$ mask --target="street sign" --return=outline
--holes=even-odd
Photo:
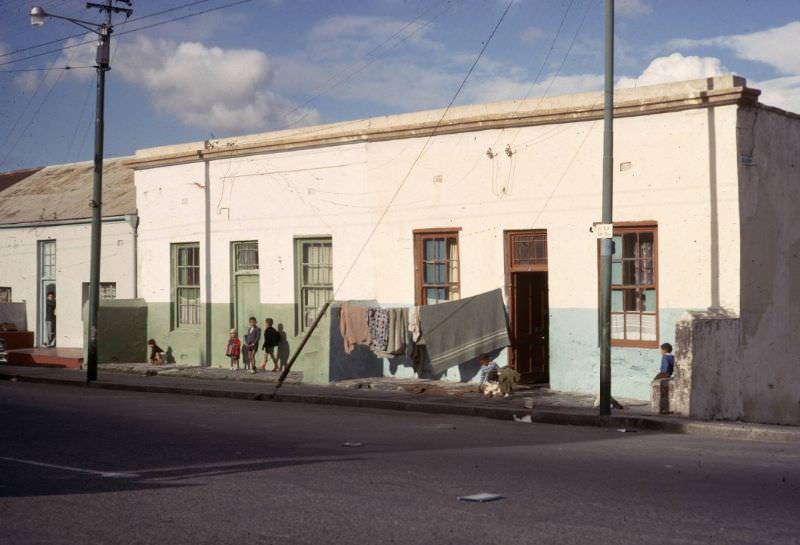
[[[594,225],[594,231],[598,239],[609,239],[613,238],[613,224],[605,224],[599,223]]]

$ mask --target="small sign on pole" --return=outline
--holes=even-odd
[[[598,239],[609,239],[613,238],[613,224],[607,224],[599,223],[594,225],[594,231]]]

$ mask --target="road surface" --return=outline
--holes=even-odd
[[[0,541],[4,544],[297,544],[573,544],[749,543],[758,544],[800,543],[800,444],[729,441],[677,435],[517,423],[475,418],[321,406],[242,401],[4,382],[0,384]],[[466,503],[457,497],[481,492],[497,493],[504,498],[490,503]]]

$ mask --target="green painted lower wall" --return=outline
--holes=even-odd
[[[146,361],[147,357],[148,307],[145,301],[140,299],[101,301],[98,311],[97,337],[98,341],[98,363],[129,363]],[[86,351],[88,335],[88,305],[84,305],[83,313],[84,343],[84,359],[86,359]]]
[[[201,323],[195,326],[172,328],[172,306],[168,303],[148,303],[147,330],[149,338],[154,338],[167,355],[167,361],[185,364],[204,364],[220,367],[227,367],[229,362],[225,355],[225,349],[234,320],[231,304],[211,304],[212,338],[210,359],[205,352],[205,316],[201,315]],[[319,325],[291,370],[303,372],[303,382],[315,384],[327,384],[329,376],[330,317],[326,316]],[[276,327],[282,334],[284,340],[278,351],[278,357],[285,361],[289,359],[300,342],[303,335],[297,333],[295,325],[295,305],[261,304],[256,316],[262,329],[266,318],[272,318]],[[240,339],[244,337],[247,325],[243,324],[238,328]],[[263,354],[260,346],[256,358],[260,365]]]
[[[590,309],[554,309],[550,308],[550,387],[555,390],[594,393],[599,390],[599,365],[598,326],[597,311]],[[636,399],[649,399],[651,379],[659,372],[661,354],[660,349],[612,348],[612,394],[617,397],[624,397]],[[659,320],[659,343],[669,342],[674,345],[675,324],[685,309],[660,309]]]

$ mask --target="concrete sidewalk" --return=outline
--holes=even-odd
[[[705,422],[674,416],[655,415],[641,402],[629,404],[624,410],[615,410],[613,416],[601,417],[591,407],[592,397],[552,392],[542,388],[519,391],[510,399],[486,399],[475,391],[474,385],[420,380],[361,379],[328,386],[315,386],[300,384],[300,375],[290,374],[289,379],[275,395],[276,373],[262,372],[252,375],[246,372],[183,366],[165,366],[157,368],[144,364],[111,364],[100,366],[99,380],[87,386],[84,372],[78,370],[0,365],[0,379],[25,382],[143,392],[192,395],[273,402],[293,402],[485,417],[531,423],[609,427],[628,433],[640,430],[693,434],[719,438],[800,442],[800,428],[729,422]],[[525,398],[532,399],[534,408],[525,408]]]

